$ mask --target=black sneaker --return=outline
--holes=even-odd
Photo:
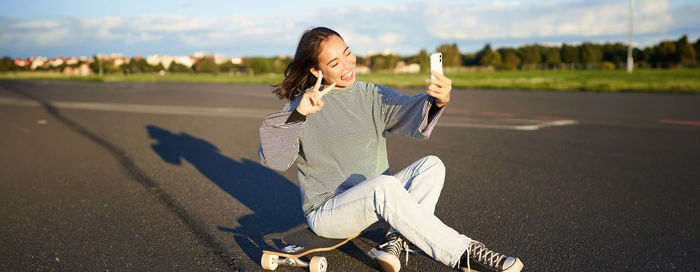
[[[471,265],[475,266],[474,268],[480,271],[517,272],[521,271],[524,265],[518,258],[506,256],[500,253],[495,252],[485,247],[483,243],[472,240],[468,246],[460,262],[460,269],[465,272],[476,271],[471,269]]]
[[[374,260],[375,260],[383,272],[398,272],[401,267],[399,259],[402,250],[406,250],[408,255],[409,250],[408,243],[402,239],[399,233],[390,233],[386,235],[385,242],[372,249],[367,254]]]

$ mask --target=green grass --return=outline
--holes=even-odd
[[[691,93],[700,94],[700,69],[684,69],[662,70],[639,69],[630,74],[623,70],[605,71],[598,70],[554,71],[486,71],[449,73],[445,74],[453,81],[453,88],[506,89],[533,90],[580,91],[611,92],[650,92],[673,93]],[[0,78],[25,79],[56,79],[98,81],[138,81],[205,82],[243,84],[272,84],[279,83],[282,79],[282,74],[248,75],[242,75],[234,76],[226,74],[168,74],[161,76],[154,74],[135,74],[127,76],[120,74],[108,74],[101,78],[97,76],[77,77],[67,76],[57,73],[39,72],[1,73]],[[357,75],[359,80],[395,87],[420,87],[425,86],[426,73],[408,74],[396,74],[388,72]]]
[[[653,70],[641,69],[629,74],[623,70],[606,71],[594,70],[560,71],[490,71],[445,73],[452,80],[454,88],[508,89],[529,90],[585,91],[608,92],[619,92],[623,91],[642,92],[700,93],[700,69]],[[393,86],[425,86],[426,74],[411,74],[375,73],[376,74],[358,75],[360,80]]]

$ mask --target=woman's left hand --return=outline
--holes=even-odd
[[[425,81],[429,84],[427,94],[435,98],[436,102],[436,106],[442,107],[448,103],[450,99],[450,95],[452,87],[452,83],[450,79],[441,74],[440,74],[433,70],[431,70],[431,75],[435,77],[435,79],[430,78]]]

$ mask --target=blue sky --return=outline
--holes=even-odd
[[[535,43],[550,44],[593,42],[627,42],[628,0],[605,0],[431,1],[365,1],[272,1],[268,0],[248,1],[137,1],[130,0],[112,1],[18,1],[2,0],[0,11],[0,54],[15,57],[42,56],[88,56],[98,53],[120,53],[127,56],[157,54],[190,55],[199,50],[230,56],[259,56],[292,55],[301,32],[311,27],[324,25],[337,30],[357,54],[364,55],[370,50],[381,51],[388,49],[404,55],[416,54],[421,48],[432,51],[442,43],[456,43],[463,53],[477,51],[489,42],[495,47],[516,46]],[[635,17],[635,44],[643,47],[687,34],[693,42],[700,37],[700,0],[636,0]]]

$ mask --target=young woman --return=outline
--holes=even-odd
[[[290,100],[280,112],[266,117],[260,128],[261,143],[259,153],[262,162],[272,168],[283,171],[296,161],[303,206],[307,221],[311,229],[320,236],[331,238],[346,238],[358,233],[379,220],[383,220],[392,225],[385,242],[368,252],[384,271],[400,271],[399,255],[403,249],[408,253],[408,242],[413,243],[431,257],[451,267],[465,269],[474,263],[497,271],[520,271],[523,265],[519,259],[488,250],[483,244],[471,239],[447,226],[433,214],[444,180],[445,168],[438,157],[428,156],[420,159],[394,175],[389,174],[385,132],[396,133],[420,140],[428,138],[450,99],[451,80],[431,70],[434,79],[427,79],[425,84],[430,84],[425,94],[410,97],[402,95],[387,87],[356,81],[355,74],[356,57],[337,32],[324,27],[318,27],[307,31],[302,35],[293,60],[286,68],[284,81],[274,87],[279,98]]]

